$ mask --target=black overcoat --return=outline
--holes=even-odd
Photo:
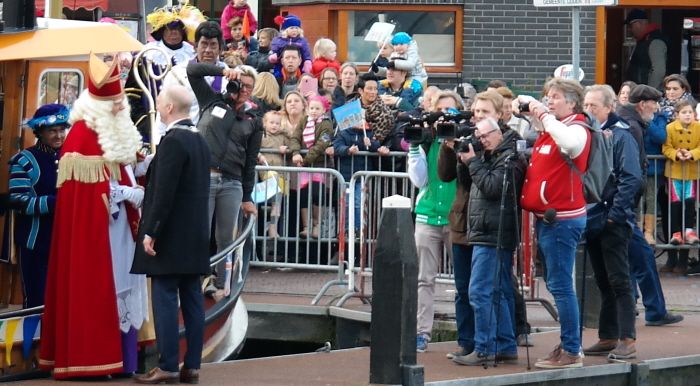
[[[150,276],[161,275],[210,274],[208,203],[210,179],[211,152],[205,139],[197,132],[184,127],[195,128],[190,120],[184,120],[179,122],[165,134],[148,169],[143,212],[139,228],[137,247],[131,273],[144,274]],[[156,256],[147,255],[142,244],[145,234],[155,239]]]

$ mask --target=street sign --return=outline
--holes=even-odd
[[[618,0],[533,0],[534,7],[553,7],[576,6],[614,6],[618,4]]]

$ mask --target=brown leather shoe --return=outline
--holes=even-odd
[[[584,349],[583,351],[585,355],[598,356],[606,356],[613,350],[617,347],[618,343],[618,339],[601,339],[592,346]]]
[[[631,359],[636,357],[635,339],[629,338],[621,338],[617,346],[614,350],[610,351],[610,355],[614,355],[616,359]]]
[[[163,383],[168,384],[180,384],[180,374],[177,372],[170,372],[162,370],[157,367],[147,374],[143,375],[138,375],[134,377],[134,382],[142,384],[159,384]]]
[[[199,369],[188,369],[182,368],[180,371],[180,382],[184,383],[193,384],[198,384],[199,382]]]
[[[559,355],[549,360],[539,361],[534,365],[538,368],[551,369],[574,368],[583,367],[582,360],[580,354],[573,355],[568,353],[563,349],[559,351]]]

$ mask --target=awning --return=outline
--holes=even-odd
[[[89,10],[93,10],[98,7],[104,9],[102,10],[107,10],[108,4],[108,0],[51,0],[54,1],[63,1],[63,8],[69,8],[72,10],[76,10],[79,8],[83,8]],[[45,0],[35,0],[35,5],[37,9],[44,10],[45,6]]]
[[[86,56],[91,52],[98,54],[102,53],[113,52],[139,51],[143,48],[142,44],[117,25],[105,23],[90,23],[91,26],[42,29],[34,31],[4,35],[0,35],[0,61],[25,59],[54,58],[80,56]]]

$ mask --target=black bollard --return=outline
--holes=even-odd
[[[370,384],[398,384],[416,386],[424,384],[423,366],[416,366],[417,284],[418,268],[417,254],[409,198],[395,195],[382,200],[383,209],[377,237],[377,246],[373,266],[371,331]]]

